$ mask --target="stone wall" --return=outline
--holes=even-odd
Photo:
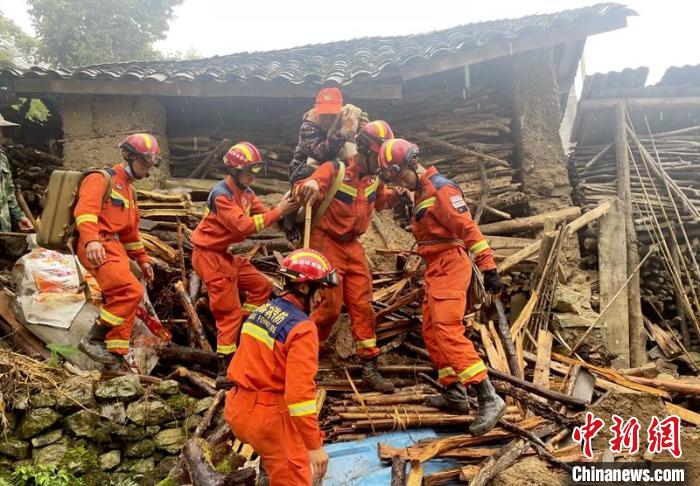
[[[158,139],[162,155],[167,161],[168,155],[168,146],[166,132],[166,112],[159,100],[149,97],[95,96],[66,95],[60,98],[59,109],[62,120],[64,136],[64,164],[67,169],[82,169],[115,165],[122,159],[118,146],[128,133],[145,132],[153,134]],[[160,187],[169,174],[166,163],[161,168],[153,170],[150,178],[138,183],[138,187],[147,188]]]
[[[55,464],[84,479],[85,484],[113,484],[119,480],[130,481],[145,485],[152,484],[165,477],[173,466],[187,437],[202,420],[202,415],[212,406],[213,398],[196,399],[180,392],[177,381],[167,380],[145,389],[135,374],[95,383],[89,378],[76,377],[68,380],[53,392],[42,392],[31,397],[13,397],[2,415],[8,419],[0,436],[0,469],[25,464],[44,465]]]
[[[551,50],[541,50],[523,53],[511,58],[509,64],[509,74],[506,88],[512,102],[513,132],[516,150],[516,158],[520,166],[523,189],[530,198],[530,206],[538,213],[559,208],[563,205],[571,204],[570,194],[571,190],[560,134],[560,104],[555,70],[553,63]]]

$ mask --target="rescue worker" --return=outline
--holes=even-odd
[[[340,287],[323,291],[321,302],[311,317],[319,327],[319,336],[322,341],[327,338],[345,303],[350,319],[357,356],[364,361],[362,377],[365,386],[384,393],[392,393],[394,385],[380,375],[377,368],[377,358],[380,352],[376,340],[376,322],[372,302],[372,277],[364,251],[358,239],[366,230],[371,220],[372,211],[392,206],[398,201],[399,191],[387,189],[377,176],[378,166],[377,153],[382,142],[393,137],[393,132],[386,122],[379,120],[366,124],[357,137],[358,155],[349,159],[343,180],[329,205],[311,234],[311,247],[323,253],[338,271],[340,278]],[[315,212],[334,182],[340,166],[338,161],[329,161],[322,164],[308,179],[300,181],[294,186],[294,194],[302,204],[311,203]]]
[[[15,193],[15,188],[12,177],[12,172],[8,158],[3,149],[6,139],[5,140],[3,128],[18,127],[19,125],[6,120],[0,115],[0,231],[5,232],[12,232],[15,225],[21,232],[30,232],[33,228],[32,224],[20,207],[17,201]],[[0,237],[0,250],[15,258],[20,256],[26,249],[26,240],[12,237]]]
[[[422,332],[427,349],[438,372],[439,381],[446,387],[443,396],[431,404],[459,413],[469,412],[465,385],[472,385],[476,389],[479,407],[478,416],[470,427],[470,432],[476,436],[487,433],[505,413],[505,403],[496,393],[487,376],[487,369],[477,353],[472,342],[466,337],[462,320],[466,307],[466,298],[472,271],[471,261],[466,251],[472,254],[476,264],[484,276],[484,284],[487,291],[498,295],[505,288],[497,272],[492,251],[472,218],[460,188],[440,174],[434,166],[426,169],[418,161],[418,147],[402,138],[384,142],[379,153],[380,175],[385,182],[398,185],[414,193],[414,212],[412,228],[417,244],[417,251],[426,261]]]
[[[130,258],[136,261],[148,284],[153,281],[154,275],[149,258],[139,236],[139,213],[132,181],[148,177],[151,169],[159,165],[159,146],[156,138],[149,134],[140,133],[129,135],[120,146],[124,162],[107,169],[111,176],[112,188],[107,201],[103,204],[103,196],[108,189],[107,180],[103,174],[95,172],[86,176],[81,184],[74,213],[78,234],[77,255],[80,262],[96,279],[101,289],[103,302],[98,318],[86,337],[79,342],[79,349],[98,362],[117,367],[122,363],[121,356],[127,355],[137,308],[143,297],[144,287],[130,270]]]
[[[307,178],[314,170],[314,166],[307,166],[307,159],[311,158],[320,163],[337,158],[346,142],[354,141],[356,127],[361,128],[367,122],[365,113],[358,119],[348,110],[344,111],[343,99],[341,91],[333,86],[319,90],[314,107],[304,115],[299,134],[298,142],[289,169],[291,183]]]
[[[240,142],[229,149],[223,160],[229,171],[229,175],[217,184],[209,195],[204,217],[194,231],[191,238],[193,245],[192,264],[195,270],[207,287],[210,308],[216,320],[217,334],[217,353],[219,357],[219,369],[218,386],[224,386],[226,370],[237,345],[240,327],[244,317],[269,299],[272,289],[272,283],[243,256],[235,256],[228,251],[229,245],[239,242],[273,224],[283,216],[297,209],[299,205],[288,198],[281,201],[276,208],[267,210],[250,187],[263,167],[263,160],[257,148],[249,142]],[[241,305],[239,290],[248,293],[245,303]]]
[[[284,279],[284,293],[279,297],[256,309],[242,326],[240,345],[228,369],[228,379],[237,385],[227,393],[224,415],[236,438],[251,445],[260,456],[271,486],[309,485],[325,476],[328,460],[328,456],[322,446],[323,435],[320,430],[317,417],[315,376],[317,372],[319,344],[316,327],[308,315],[320,287],[337,285],[337,273],[322,254],[310,249],[300,249],[292,252],[285,258],[279,270]]]

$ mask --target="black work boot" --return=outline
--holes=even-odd
[[[458,414],[468,414],[470,409],[466,390],[462,384],[456,381],[455,383],[448,385],[440,395],[427,397],[424,401],[425,405],[437,408]]]
[[[100,323],[99,320],[96,320],[89,332],[87,336],[83,337],[78,344],[79,349],[93,360],[108,365],[114,365],[117,361],[114,356],[108,352],[105,346],[105,337],[111,328]]]
[[[475,385],[479,408],[477,418],[471,425],[469,429],[470,433],[474,436],[480,436],[490,431],[505,414],[506,410],[506,405],[503,399],[497,395],[495,389],[487,377],[479,383]]]
[[[377,368],[377,363],[376,358],[366,361],[364,364],[362,372],[362,382],[364,386],[376,391],[383,393],[393,393],[395,388],[392,382],[382,377]]]
[[[215,385],[216,389],[229,389],[232,387],[232,383],[228,381],[227,376],[227,372],[228,368],[233,356],[233,353],[226,355],[218,355],[218,372]]]

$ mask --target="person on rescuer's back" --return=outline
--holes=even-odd
[[[376,321],[372,303],[372,277],[364,251],[358,239],[367,230],[373,211],[396,205],[401,194],[400,190],[389,190],[377,176],[378,167],[377,153],[382,142],[394,136],[387,122],[376,120],[365,125],[357,135],[358,154],[348,160],[344,178],[327,209],[311,233],[310,246],[323,253],[338,271],[340,279],[339,287],[324,291],[319,305],[312,315],[312,319],[319,327],[319,337],[323,340],[327,339],[334,324],[340,315],[343,302],[351,319],[351,327],[357,355],[363,362],[362,378],[364,386],[385,393],[394,392],[394,385],[380,374],[377,367],[377,358],[380,353],[376,339]],[[302,204],[311,203],[315,214],[325,196],[332,186],[340,168],[340,163],[334,160],[325,162],[307,179],[297,182],[293,193]]]
[[[487,368],[476,352],[472,342],[466,337],[462,320],[466,307],[467,291],[470,283],[472,268],[467,251],[471,252],[479,269],[483,273],[485,289],[494,294],[502,293],[504,286],[497,272],[492,251],[472,218],[460,188],[439,173],[434,166],[426,169],[418,161],[418,146],[403,139],[395,139],[384,142],[379,153],[380,175],[385,182],[397,185],[414,192],[414,213],[412,228],[418,247],[418,252],[426,262],[422,333],[431,358],[438,371],[439,381],[446,387],[442,397],[429,401],[432,405],[459,413],[467,413],[469,409],[465,384],[476,387],[479,407],[477,419],[470,425],[470,431],[474,436],[482,435],[491,430],[506,411],[505,403],[496,393],[487,376]]]
[[[322,446],[323,435],[319,427],[317,416],[315,376],[318,370],[319,343],[316,326],[308,315],[316,300],[317,292],[321,287],[338,285],[337,272],[322,254],[309,248],[292,251],[278,269],[284,280],[284,291],[281,296],[256,309],[242,326],[239,348],[228,369],[228,379],[236,385],[227,394],[224,415],[236,438],[251,445],[260,456],[271,486],[309,485],[325,476],[329,457]]]
[[[356,110],[347,109],[350,105],[344,106],[343,96],[340,90],[334,86],[320,89],[316,99],[315,106],[304,115],[302,124],[300,128],[298,140],[289,169],[290,180],[293,184],[298,180],[307,178],[317,166],[326,161],[335,159],[339,157],[346,142],[352,142],[356,134],[355,130],[357,126],[361,129],[367,121],[365,113],[361,114],[359,120],[356,116]],[[308,164],[309,159],[313,159],[312,164]]]
[[[122,357],[128,352],[137,309],[143,297],[144,287],[130,270],[130,257],[136,261],[148,283],[153,282],[154,274],[149,259],[139,235],[139,213],[132,181],[148,177],[151,169],[159,164],[159,146],[156,138],[149,134],[140,133],[129,135],[120,145],[124,162],[107,169],[111,176],[113,185],[108,200],[103,204],[103,197],[107,188],[107,180],[103,174],[96,172],[86,175],[80,186],[74,213],[78,234],[77,256],[80,262],[96,279],[102,292],[103,303],[98,318],[86,337],[79,342],[78,348],[95,361],[117,368],[122,364]]]
[[[226,370],[236,348],[240,329],[243,319],[259,306],[268,300],[272,291],[272,283],[244,257],[231,254],[228,249],[231,244],[240,242],[278,221],[281,217],[296,210],[300,206],[289,198],[281,200],[277,207],[267,210],[250,187],[263,167],[263,160],[257,148],[249,142],[240,142],[229,149],[223,160],[229,171],[229,175],[215,186],[209,195],[204,217],[193,232],[192,239],[193,244],[192,265],[206,286],[209,297],[209,306],[216,320],[217,334],[217,353],[219,357],[219,373],[217,380],[217,387],[226,387]],[[246,301],[242,306],[238,291],[247,291]]]

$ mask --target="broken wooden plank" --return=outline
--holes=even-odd
[[[656,396],[666,399],[670,399],[670,395],[665,391],[631,381],[631,379],[637,377],[625,377],[615,370],[611,368],[606,368],[600,367],[556,353],[552,353],[552,359],[568,365],[579,365],[590,370],[595,374],[600,375],[612,382],[630,389]]]
[[[545,388],[549,388],[550,369],[551,357],[551,352],[553,341],[553,334],[541,328],[538,333],[537,342],[537,359],[535,365],[533,377],[533,384]]]

